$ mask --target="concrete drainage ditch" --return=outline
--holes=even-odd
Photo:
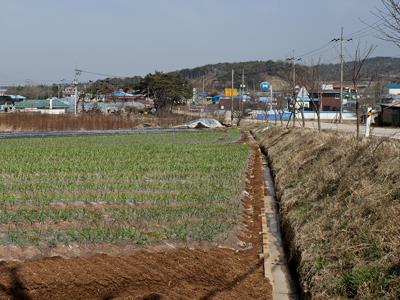
[[[264,259],[264,276],[270,280],[273,290],[273,300],[301,299],[296,273],[295,271],[290,269],[285,250],[285,246],[282,235],[280,224],[279,210],[275,191],[273,178],[265,156],[263,155],[264,187],[264,207],[261,214],[262,222],[262,230],[260,233],[263,239],[263,253],[259,255]],[[257,143],[252,134],[248,134],[251,143]]]
[[[273,300],[296,299],[300,299],[299,294],[296,288],[296,284],[289,267],[284,248],[284,245],[281,233],[278,207],[277,205],[273,180],[271,174],[271,172],[265,159],[263,159],[264,171],[264,216],[265,220],[266,228],[263,228],[263,232],[265,237],[263,243],[265,248],[264,253],[264,264],[265,276],[270,279],[273,289]]]

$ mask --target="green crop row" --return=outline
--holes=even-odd
[[[21,204],[47,205],[55,202],[60,203],[96,203],[121,204],[134,204],[139,205],[145,203],[155,203],[162,204],[191,202],[196,201],[200,203],[229,203],[229,199],[236,195],[232,191],[226,190],[215,191],[209,190],[202,192],[192,192],[162,193],[158,193],[130,191],[108,191],[104,190],[96,191],[87,191],[83,190],[76,193],[48,192],[16,193],[3,193],[0,205],[6,207],[10,205]]]
[[[6,237],[0,238],[0,244],[35,245],[52,245],[63,244],[68,245],[72,243],[77,243],[81,244],[90,243],[101,243],[128,242],[140,245],[166,240],[178,242],[203,241],[212,241],[216,237],[226,232],[232,225],[224,222],[206,221],[203,223],[188,223],[173,225],[166,228],[164,227],[150,228],[146,230],[140,230],[132,226],[118,227],[92,227],[74,228],[63,230],[35,230],[19,229],[8,232]]]
[[[2,243],[77,242],[109,242],[128,240],[138,243],[167,239],[183,241],[187,240],[212,239],[224,232],[239,220],[240,208],[239,196],[244,184],[244,173],[249,152],[248,146],[235,143],[241,136],[238,130],[212,131],[99,136],[13,139],[0,141],[0,152],[9,154],[0,165],[0,223],[3,227],[18,229],[0,233],[0,237],[8,236]],[[31,223],[34,228],[47,228],[46,224],[56,225],[61,222],[70,222],[72,227],[81,224],[80,229],[69,228],[67,223],[62,225],[65,229],[49,230],[27,229]],[[79,207],[54,208],[62,203]],[[127,205],[121,209],[107,205]],[[105,224],[111,224],[116,227],[106,228]],[[99,202],[102,206],[88,206]],[[15,207],[29,205],[28,209]]]
[[[126,221],[130,223],[137,221],[150,220],[158,223],[176,221],[180,219],[186,220],[191,218],[204,219],[216,219],[222,216],[232,223],[237,215],[237,206],[198,205],[196,202],[189,205],[172,207],[166,206],[161,206],[137,208],[131,207],[90,209],[88,208],[65,208],[61,209],[53,208],[31,209],[25,208],[20,208],[13,210],[0,210],[0,225],[9,224],[23,224],[27,225],[35,223],[44,224],[48,223],[71,222],[75,221],[92,223],[96,222],[100,223],[106,221],[111,222]]]

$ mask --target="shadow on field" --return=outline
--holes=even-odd
[[[152,293],[147,296],[143,297],[143,299],[141,300],[161,300],[163,299],[161,295],[154,293]],[[118,295],[112,294],[111,294],[102,298],[102,300],[111,300],[119,296]]]
[[[11,268],[7,271],[9,271],[11,280],[11,286],[8,288],[4,286],[0,286],[0,289],[4,290],[6,293],[10,295],[11,299],[17,300],[30,300],[31,298],[28,294],[26,288],[20,278],[18,272],[17,268]]]
[[[222,288],[218,288],[211,290],[208,294],[201,298],[202,300],[206,300],[213,299],[217,294],[231,290],[240,283],[242,282],[249,276],[257,271],[257,269],[261,267],[263,263],[263,260],[259,260],[249,271],[236,277],[235,279]]]

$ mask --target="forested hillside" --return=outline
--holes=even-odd
[[[204,77],[207,88],[229,86],[231,79],[231,72],[233,68],[236,73],[235,80],[238,84],[241,80],[242,71],[244,70],[247,83],[251,89],[253,81],[257,83],[266,80],[277,81],[281,84],[291,80],[291,73],[292,67],[290,62],[282,61],[256,61],[233,63],[221,63],[212,65],[208,65],[191,69],[185,69],[177,71],[179,75],[193,82],[194,85],[200,88]],[[361,76],[361,80],[381,80],[389,82],[395,82],[400,79],[400,58],[384,57],[375,57],[367,60],[363,68]],[[340,77],[340,64],[321,64],[319,67],[321,80],[328,82],[337,82]],[[344,69],[345,71],[344,77],[345,81],[351,81],[352,76],[353,62],[347,62]],[[300,79],[310,66],[297,64],[296,71]]]
[[[261,81],[268,81],[272,83],[276,90],[281,90],[289,87],[292,79],[292,66],[290,62],[284,61],[254,61],[231,63],[225,63],[211,64],[195,68],[178,70],[171,73],[189,81],[195,87],[201,92],[204,83],[205,90],[211,92],[219,92],[226,87],[230,87],[231,83],[232,69],[235,70],[235,86],[238,87],[242,79],[242,73],[244,70],[245,78],[245,83],[250,91],[256,88]],[[384,57],[375,57],[367,60],[362,70],[361,80],[380,82],[383,83],[400,82],[400,58]],[[140,88],[139,83],[143,77],[137,76],[123,78],[108,78],[92,82],[81,84],[80,89],[85,87],[88,92],[94,94],[108,94],[117,89],[130,90],[138,90],[144,93]],[[20,94],[32,98],[45,98],[58,95],[58,85],[47,86],[43,85],[36,86],[19,86],[9,88],[8,93],[13,94]],[[326,82],[338,82],[340,77],[340,68],[339,64],[321,64],[319,67],[321,81]],[[299,64],[295,67],[299,85],[302,80],[307,79],[311,66]],[[345,72],[344,77],[345,81],[351,82],[353,62],[347,62],[345,65]]]

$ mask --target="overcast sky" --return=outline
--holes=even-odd
[[[72,80],[74,67],[94,72],[119,76],[144,75],[155,70],[167,71],[213,63],[255,60],[286,59],[294,48],[297,54],[304,54],[323,45],[339,35],[341,26],[345,26],[345,33],[349,34],[365,27],[361,20],[372,23],[376,20],[371,12],[381,6],[379,0],[172,0],[0,0],[0,85],[29,81],[40,82],[57,82],[62,79]],[[399,49],[389,43],[378,40],[367,31],[362,43],[368,42],[379,46],[373,56],[398,56]],[[319,53],[306,59],[322,57],[326,62],[337,62],[338,50],[331,46]],[[348,44],[346,50],[347,60],[353,52],[354,42]],[[94,79],[98,77],[86,75],[82,79]]]

